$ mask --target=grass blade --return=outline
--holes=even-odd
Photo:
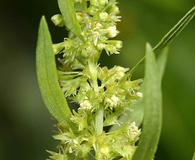
[[[78,22],[76,18],[76,14],[74,6],[74,0],[58,0],[58,2],[59,8],[62,14],[66,27],[72,32],[76,35],[79,36],[81,32],[81,28],[79,23]]]
[[[143,128],[138,147],[134,155],[133,160],[152,160],[156,151],[160,135],[162,122],[162,110],[161,106],[162,104],[161,83],[162,72],[163,72],[166,60],[166,56],[167,54],[165,51],[162,55],[161,59],[158,61],[156,61],[155,56],[151,47],[148,43],[147,45],[146,50],[146,59],[145,74],[143,90],[144,96],[142,106],[143,104],[144,109]]]
[[[167,33],[157,44],[153,49],[153,51],[156,51],[158,49],[162,49],[166,47],[181,33],[191,21],[194,18],[195,14],[195,7],[194,7],[189,11],[188,11],[184,17]],[[145,55],[144,57],[140,59],[128,73],[130,75],[134,74],[133,73],[140,64],[145,60]]]
[[[72,113],[71,112],[65,98],[59,85],[56,66],[54,52],[53,54],[52,42],[47,23],[44,17],[42,17],[40,24],[39,30],[37,47],[36,54],[36,62],[37,76],[39,85],[44,102],[50,112],[60,124],[68,125],[69,121],[69,119]]]
[[[194,7],[188,12],[187,12],[185,16],[170,30],[160,41],[153,49],[154,51],[158,49],[163,48],[169,45],[173,40],[175,38],[180,34],[191,21],[195,15],[195,7]]]

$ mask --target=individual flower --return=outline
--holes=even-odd
[[[55,25],[61,27],[62,27],[66,24],[65,23],[61,14],[57,14],[53,16],[52,17],[51,19],[54,24]]]
[[[119,32],[116,27],[117,26],[111,26],[106,29],[106,33],[108,34],[109,38],[113,38],[116,37]]]
[[[141,129],[140,129],[137,127],[135,122],[132,122],[129,127],[129,134],[131,138],[132,141],[135,142],[138,140],[141,133]]]
[[[108,19],[108,15],[109,16],[107,12],[101,12],[99,15],[100,20],[102,21],[106,21]]]
[[[91,110],[92,108],[92,106],[89,100],[85,100],[80,103],[80,108],[78,109]]]
[[[143,93],[139,92],[137,92],[136,95],[137,97],[142,98],[143,98]]]
[[[108,106],[113,107],[117,107],[115,106],[119,105],[120,99],[115,95],[113,95],[109,98],[105,98],[105,102]]]

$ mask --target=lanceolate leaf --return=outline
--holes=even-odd
[[[126,111],[125,115],[120,117],[119,120],[120,123],[122,124],[126,124],[126,122],[135,122],[137,126],[140,126],[143,121],[144,111],[143,101],[141,99],[140,101],[136,103],[131,106],[131,110]],[[168,48],[165,48],[159,56],[157,60],[157,66],[159,78],[160,80],[158,81],[161,81],[164,73],[165,67],[166,66],[161,64],[166,64],[168,51]],[[112,131],[117,129],[121,126],[117,125],[114,125],[110,130]]]
[[[141,105],[142,101],[140,101],[135,104],[131,106],[131,110],[127,110],[124,115],[119,118],[118,120],[120,124],[120,125],[116,124],[118,125],[113,125],[110,129],[110,131],[114,131],[115,130],[120,129],[121,125],[125,125],[128,123],[126,122],[130,123],[135,122],[137,126],[140,126],[143,120],[143,113],[144,115],[143,105]]]
[[[58,0],[58,2],[59,8],[62,14],[66,27],[72,32],[76,35],[79,36],[81,32],[81,28],[79,23],[78,22],[76,18],[76,14],[74,4],[74,0]]]
[[[159,74],[159,80],[161,81],[163,77],[164,73],[164,72],[166,65],[165,65],[167,61],[168,52],[168,48],[164,48],[166,49],[163,49],[162,53],[160,54],[157,60],[158,74],[159,72],[158,76]]]
[[[195,160],[195,151],[192,159],[193,160]]]
[[[143,104],[144,109],[143,128],[138,147],[134,155],[133,160],[152,160],[156,151],[160,135],[162,122],[162,108],[161,82],[162,75],[165,65],[167,52],[164,52],[157,63],[152,49],[150,45],[148,44],[147,43],[146,52],[146,57],[145,76],[144,81],[143,92],[144,96],[142,106]]]
[[[36,54],[36,61],[37,73],[38,81],[42,96],[45,103],[47,107],[50,112],[58,121],[60,123],[64,125],[68,125],[70,123],[69,119],[72,113],[71,112],[69,108],[65,98],[59,85],[56,66],[54,52],[53,54],[52,42],[48,28],[47,23],[44,17],[42,17],[40,24],[38,36],[38,40]]]
[[[195,151],[194,154],[192,158],[192,160],[195,160]]]

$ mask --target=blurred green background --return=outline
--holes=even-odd
[[[58,13],[58,9],[56,0],[38,0],[28,1],[22,0],[18,1],[6,0],[1,0],[0,3],[0,97],[0,160],[41,160],[46,159],[48,155],[45,151],[46,149],[55,150],[56,142],[51,138],[55,132],[54,121],[50,116],[41,99],[36,79],[35,64],[35,53],[38,23],[42,14],[46,15],[48,21],[53,14]],[[155,160],[188,160],[192,158],[192,155],[195,148],[195,74],[194,70],[195,66],[195,19],[188,27],[174,42],[170,47],[170,52],[166,71],[163,82],[164,104],[164,115],[162,135]],[[118,38],[124,40],[124,46],[120,56],[102,57],[101,63],[111,66],[115,64],[131,67],[144,55],[144,49],[146,41],[154,45],[194,4],[194,0],[128,0],[130,1],[120,0],[121,15],[123,16],[122,22],[118,26],[121,32]],[[62,41],[66,33],[64,28],[56,28],[49,22],[54,42]],[[143,67],[135,74],[135,78],[143,77]]]

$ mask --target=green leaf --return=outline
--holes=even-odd
[[[142,122],[143,118],[144,110],[143,111],[143,106],[141,105],[142,101],[140,101],[135,104],[131,106],[131,110],[127,110],[124,115],[121,116],[118,120],[118,121],[120,124],[121,125],[116,124],[118,125],[113,125],[110,129],[110,131],[114,131],[121,128],[119,127],[123,127],[122,126],[127,124],[127,122],[130,123],[135,122],[137,126],[140,126]]]
[[[76,18],[76,14],[74,4],[74,0],[58,0],[58,2],[59,8],[62,14],[66,27],[72,32],[76,35],[79,36],[81,32],[81,28],[79,23],[78,22]]]
[[[164,48],[160,55],[159,56],[157,60],[157,64],[159,76],[159,79],[162,80],[164,73],[166,65],[162,65],[165,64],[166,64],[167,60],[168,52],[168,48]]]
[[[142,106],[143,104],[144,109],[143,128],[141,136],[139,142],[138,147],[134,155],[133,160],[152,160],[156,151],[160,135],[162,122],[162,105],[161,82],[162,74],[165,65],[167,52],[164,52],[161,57],[160,60],[156,61],[155,56],[151,47],[148,43],[146,49],[146,58],[145,75],[143,88],[143,92],[144,96]]]
[[[144,112],[143,102],[141,99],[140,101],[136,103],[131,106],[131,110],[127,110],[124,115],[119,118],[119,123],[121,124],[125,124],[125,122],[135,122],[137,126],[140,126],[143,120]],[[168,48],[165,48],[159,56],[157,60],[157,65],[159,76],[159,78],[161,81],[164,73],[165,67],[166,66],[161,64],[166,64],[168,51]],[[119,125],[115,125],[109,130],[111,131],[115,130],[121,127]]]
[[[193,160],[195,160],[195,151],[192,159]]]
[[[42,17],[40,24],[38,36],[37,48],[36,53],[36,62],[37,76],[40,89],[43,100],[51,114],[54,116],[57,121],[64,125],[68,125],[70,122],[69,120],[72,113],[71,112],[65,98],[61,89],[59,85],[57,72],[55,60],[55,56],[53,52],[52,43],[51,37],[49,31],[45,17]]]

